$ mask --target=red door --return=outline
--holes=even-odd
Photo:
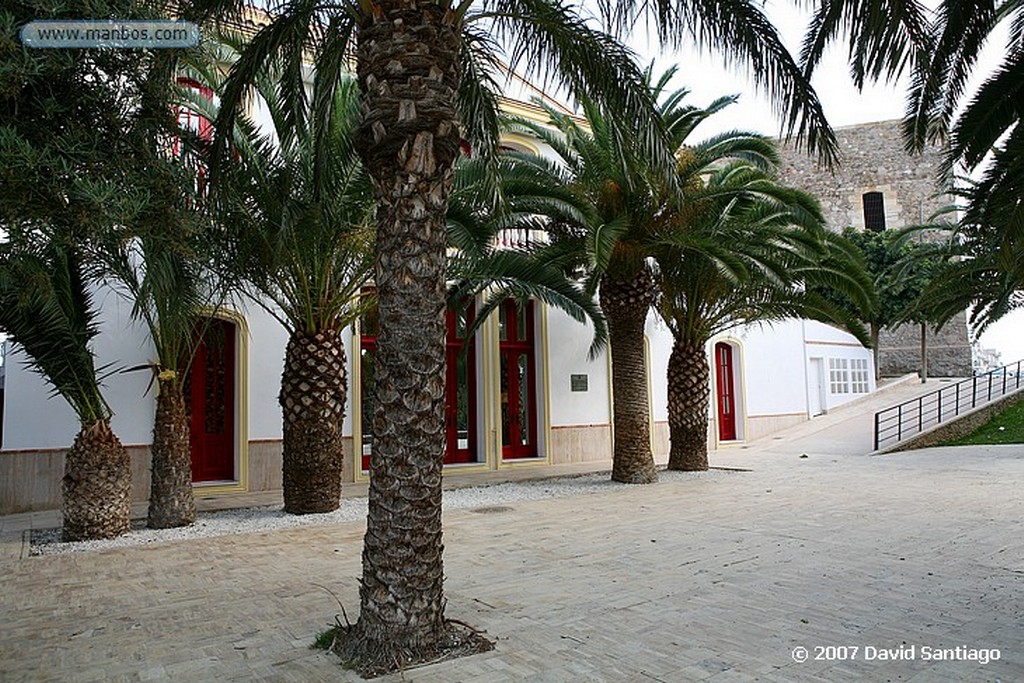
[[[719,342],[715,346],[715,360],[719,433],[719,441],[731,441],[736,439],[736,428],[732,348],[729,344]]]
[[[203,332],[184,387],[186,403],[190,421],[190,438],[193,482],[235,481],[235,346],[236,326],[229,321],[211,318]]]
[[[533,304],[529,303],[523,310],[512,299],[501,304],[499,326],[502,453],[503,459],[515,459],[537,457],[536,392]]]

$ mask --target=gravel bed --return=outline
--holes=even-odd
[[[31,555],[46,555],[104,550],[186,539],[261,532],[311,526],[320,526],[365,519],[367,512],[366,497],[343,499],[338,510],[330,513],[298,516],[284,513],[279,506],[254,507],[202,513],[194,525],[175,529],[154,530],[145,528],[143,519],[135,521],[130,532],[115,539],[79,542],[60,542],[60,529],[38,530],[31,533]],[[443,491],[443,505],[445,510],[477,509],[480,513],[495,512],[511,503],[599,493],[624,486],[610,481],[608,472],[601,473],[458,488]],[[705,472],[660,472],[660,482],[715,478],[730,475],[727,470],[712,470]]]

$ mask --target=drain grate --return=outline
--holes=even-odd
[[[513,508],[509,506],[488,506],[486,507],[482,507],[470,509],[470,512],[481,514],[491,514],[508,512],[513,510]]]

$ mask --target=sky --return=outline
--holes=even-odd
[[[780,134],[779,126],[766,97],[757,92],[745,73],[725,68],[719,58],[692,50],[669,51],[660,49],[653,38],[649,38],[643,30],[636,30],[628,42],[645,63],[655,59],[656,74],[673,65],[680,66],[674,87],[687,87],[692,91],[688,100],[695,104],[706,104],[723,95],[740,94],[740,100],[698,129],[698,137],[736,128],[774,135]],[[874,85],[859,93],[849,77],[845,51],[841,45],[834,45],[826,55],[812,82],[833,127],[902,118],[904,104],[905,81],[890,85]],[[1024,359],[1024,309],[1019,309],[989,328],[980,339],[981,347],[998,349],[1005,364]],[[778,1],[766,0],[765,10],[793,54],[797,54],[806,22],[806,13],[789,0]],[[998,62],[1005,44],[1003,36],[998,35],[980,59],[980,68],[969,88],[975,87]]]

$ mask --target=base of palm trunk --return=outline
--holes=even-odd
[[[705,349],[705,338],[690,340],[675,340],[668,362],[667,375],[667,387],[670,441],[669,470],[688,471],[704,471],[708,469],[708,457],[707,442],[710,370]]]
[[[128,453],[106,422],[98,422],[82,428],[65,457],[65,473],[62,482],[63,541],[77,541],[113,538],[130,530],[131,484],[130,459]]]
[[[192,486],[191,455],[189,436],[189,424],[182,394],[175,378],[159,381],[159,390],[154,428],[154,438],[151,453],[151,488],[147,521],[147,527],[157,529],[175,528],[193,524],[196,519],[196,510]]]
[[[648,449],[634,456],[633,454],[623,455],[620,448],[620,452],[613,463],[612,480],[619,483],[636,484],[650,484],[658,481],[658,475],[657,468]]]
[[[707,471],[709,467],[706,430],[670,429],[671,447],[667,469],[679,471]]]
[[[412,645],[371,638],[364,633],[359,624],[337,627],[322,635],[318,641],[338,655],[345,667],[355,671],[364,678],[369,679],[423,665],[440,662],[489,651],[494,648],[494,643],[478,631],[460,622],[447,621],[442,630],[432,642],[423,642]]]
[[[296,421],[285,426],[282,457],[284,511],[291,514],[303,514],[324,513],[336,510],[340,504],[343,456],[342,435],[329,420],[319,421]]]

